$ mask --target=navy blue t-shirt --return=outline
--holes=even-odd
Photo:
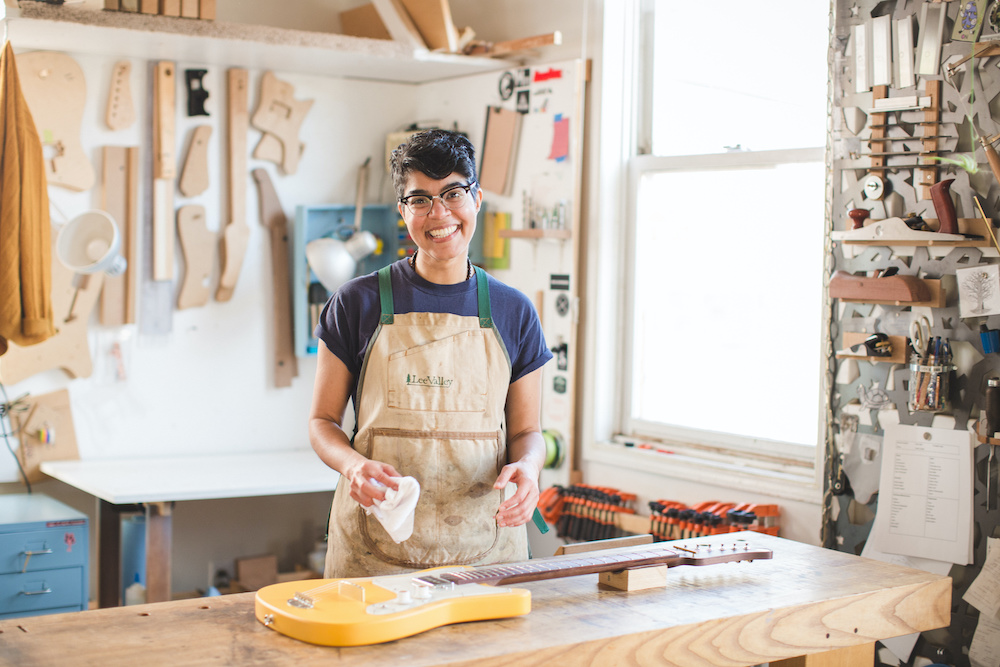
[[[356,400],[357,385],[368,343],[379,322],[380,310],[377,271],[348,281],[330,299],[325,306],[314,334],[335,355],[343,362],[354,378],[351,394]],[[547,346],[534,306],[524,294],[488,275],[492,318],[507,350],[511,363],[511,383],[544,365],[553,357]],[[391,264],[390,270],[395,314],[415,312],[441,312],[464,316],[478,316],[476,277],[454,285],[439,285],[425,280],[416,273],[405,258]]]

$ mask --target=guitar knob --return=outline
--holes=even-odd
[[[414,591],[413,598],[424,600],[432,598],[431,589],[429,586],[424,586],[416,585],[414,587]]]
[[[397,603],[403,605],[412,604],[413,600],[412,596],[409,590],[403,590],[399,592],[396,601]]]

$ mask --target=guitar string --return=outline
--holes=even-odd
[[[540,573],[563,569],[569,569],[593,564],[598,565],[618,564],[650,558],[661,558],[668,555],[681,556],[670,548],[661,549],[632,552],[613,555],[596,556],[574,559],[558,560],[496,565],[483,567],[471,570],[462,570],[440,573],[440,577],[452,583],[462,584],[471,583],[481,580],[501,579],[505,577],[520,574]],[[340,588],[341,579],[337,579],[299,594],[310,597],[319,597]],[[732,555],[739,554],[739,560],[752,560],[760,557],[767,552],[750,551],[738,552],[734,544]],[[704,560],[708,558],[707,554],[703,554],[694,560]],[[725,551],[725,547],[720,545],[718,551]]]

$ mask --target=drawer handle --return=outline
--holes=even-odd
[[[29,551],[23,551],[22,554],[29,557],[37,555],[53,554],[53,549],[43,549],[45,550]]]
[[[43,555],[52,554],[54,550],[50,549],[46,549],[34,551],[23,551],[22,555],[26,556],[22,570],[22,573],[26,572],[30,561],[32,556],[37,555]]]
[[[35,591],[21,591],[20,593],[21,595],[30,596],[48,594],[53,592],[51,588],[46,588],[41,590]]]

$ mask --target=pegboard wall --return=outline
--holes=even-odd
[[[871,220],[902,218],[910,229],[918,228],[917,215],[934,231],[941,219],[930,186],[952,178],[950,193],[961,232],[983,218],[973,196],[977,197],[993,228],[1000,213],[1000,186],[979,139],[1000,134],[1000,4],[995,0],[936,2],[917,0],[834,0],[830,56],[832,89],[830,153],[828,275],[872,277],[893,268],[900,275],[940,281],[946,297],[938,304],[849,302],[830,294],[827,464],[823,540],[825,546],[860,555],[870,534],[878,504],[877,487],[850,475],[860,435],[880,436],[888,423],[966,430],[981,414],[987,377],[1000,377],[1000,354],[985,351],[979,325],[1000,330],[1000,315],[961,317],[958,272],[965,268],[998,264],[998,252],[989,236],[948,243],[900,242],[896,236],[883,242],[849,243],[841,232],[853,229],[852,209],[867,209]],[[921,634],[910,655],[900,659],[881,648],[876,664],[912,667],[934,663],[968,667],[970,650],[980,613],[961,598],[986,560],[987,537],[1000,537],[1000,509],[987,509],[988,444],[979,444],[974,450],[974,564],[950,567],[954,583],[951,627]],[[949,340],[955,355],[950,409],[935,413],[908,409],[909,365],[879,360],[862,352],[857,359],[844,354],[851,341],[881,332],[909,347],[910,324],[926,316],[931,336]],[[995,476],[989,493],[999,493]]]

